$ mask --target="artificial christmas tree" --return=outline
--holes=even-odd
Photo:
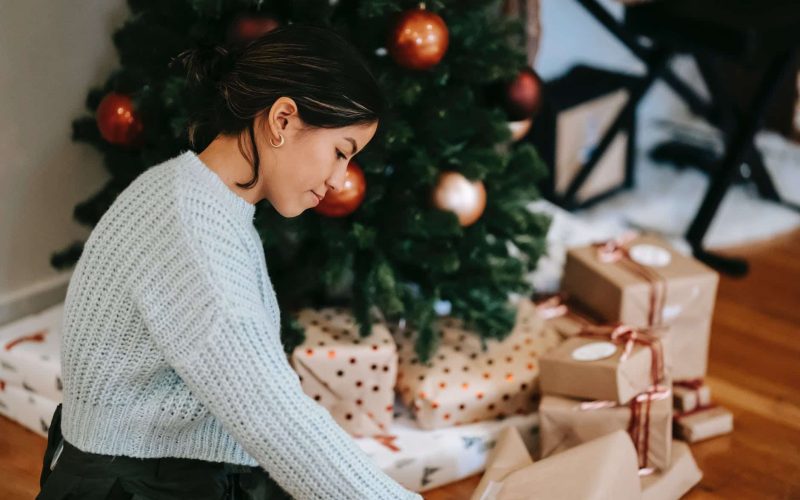
[[[278,27],[297,23],[331,27],[343,36],[364,55],[390,104],[390,116],[381,122],[377,135],[361,153],[357,163],[363,173],[363,199],[335,218],[311,209],[293,219],[284,218],[265,202],[258,205],[254,222],[264,242],[268,266],[283,312],[283,341],[288,352],[303,341],[302,331],[293,313],[302,307],[351,306],[363,336],[369,333],[373,321],[405,322],[419,331],[415,350],[425,361],[439,342],[439,333],[432,328],[436,304],[449,303],[452,314],[484,338],[503,338],[512,331],[515,313],[508,294],[532,292],[524,278],[543,252],[549,217],[529,212],[525,206],[540,195],[535,187],[546,171],[532,146],[513,142],[508,123],[525,117],[509,115],[504,106],[506,99],[490,89],[505,88],[527,67],[522,21],[502,17],[498,2],[485,0],[416,2],[306,0],[293,2],[193,0],[166,2],[128,0],[132,15],[113,36],[121,65],[102,86],[90,90],[87,100],[88,115],[73,122],[73,139],[93,145],[102,155],[111,177],[101,191],[75,208],[75,219],[93,228],[121,191],[144,170],[190,147],[188,131],[193,113],[210,89],[195,88],[175,60],[182,51],[200,46],[226,54]],[[469,225],[460,223],[458,214],[431,201],[442,172],[454,172],[485,189],[485,206]],[[129,128],[110,137],[95,117],[99,105],[111,94],[129,97]],[[435,19],[435,39],[414,49],[397,29],[427,29],[420,19]],[[83,249],[80,241],[52,256],[52,265],[60,269],[74,265]],[[214,138],[200,135],[198,153]]]

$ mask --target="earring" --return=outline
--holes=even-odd
[[[285,139],[283,135],[281,134],[279,134],[280,138],[280,140],[279,144],[275,144],[270,136],[269,140],[270,144],[274,147],[281,147],[284,143]]]

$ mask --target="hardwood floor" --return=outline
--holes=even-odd
[[[734,411],[735,429],[732,434],[712,439],[692,446],[695,457],[704,474],[703,481],[685,497],[691,500],[711,498],[740,499],[800,499],[800,229],[767,242],[729,250],[723,253],[748,257],[752,271],[743,279],[721,277],[712,333],[708,380],[716,402]],[[38,477],[45,445],[44,439],[0,416],[0,499],[32,499],[38,491]],[[477,475],[426,493],[424,498],[432,500],[468,499],[481,477]]]

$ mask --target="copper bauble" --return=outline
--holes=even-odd
[[[134,145],[142,138],[143,124],[134,108],[131,98],[127,95],[115,92],[109,92],[101,101],[96,111],[95,116],[98,128],[102,137],[110,143],[120,145]]]
[[[542,95],[542,81],[532,68],[526,67],[506,86],[505,107],[511,121],[523,120],[532,116],[538,109],[541,103]]]
[[[430,68],[438,64],[445,55],[449,42],[449,32],[444,20],[438,15],[421,8],[404,12],[395,23],[387,44],[389,52],[396,63],[403,67],[414,70],[422,70]]]
[[[458,172],[449,171],[441,173],[433,192],[433,203],[436,208],[455,213],[461,225],[466,227],[477,221],[483,213],[486,203],[486,192],[482,181],[471,181]]]
[[[515,142],[526,136],[532,125],[532,118],[527,118],[527,119],[515,121],[507,122],[507,125],[512,136],[511,140]]]
[[[351,161],[347,167],[345,180],[341,189],[337,191],[328,191],[323,200],[313,209],[317,212],[328,217],[342,217],[350,214],[358,208],[364,199],[366,192],[366,181],[362,170],[355,162]]]
[[[228,40],[235,42],[247,42],[256,39],[280,26],[280,23],[273,17],[261,15],[242,15],[232,22],[228,31]]]

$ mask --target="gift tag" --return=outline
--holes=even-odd
[[[572,355],[573,359],[580,361],[594,361],[610,357],[616,352],[617,346],[611,342],[601,341],[583,345],[573,350]]]
[[[653,267],[664,267],[670,264],[671,260],[671,255],[669,251],[659,246],[648,244],[637,244],[629,249],[629,254],[632,260],[642,265]]]

